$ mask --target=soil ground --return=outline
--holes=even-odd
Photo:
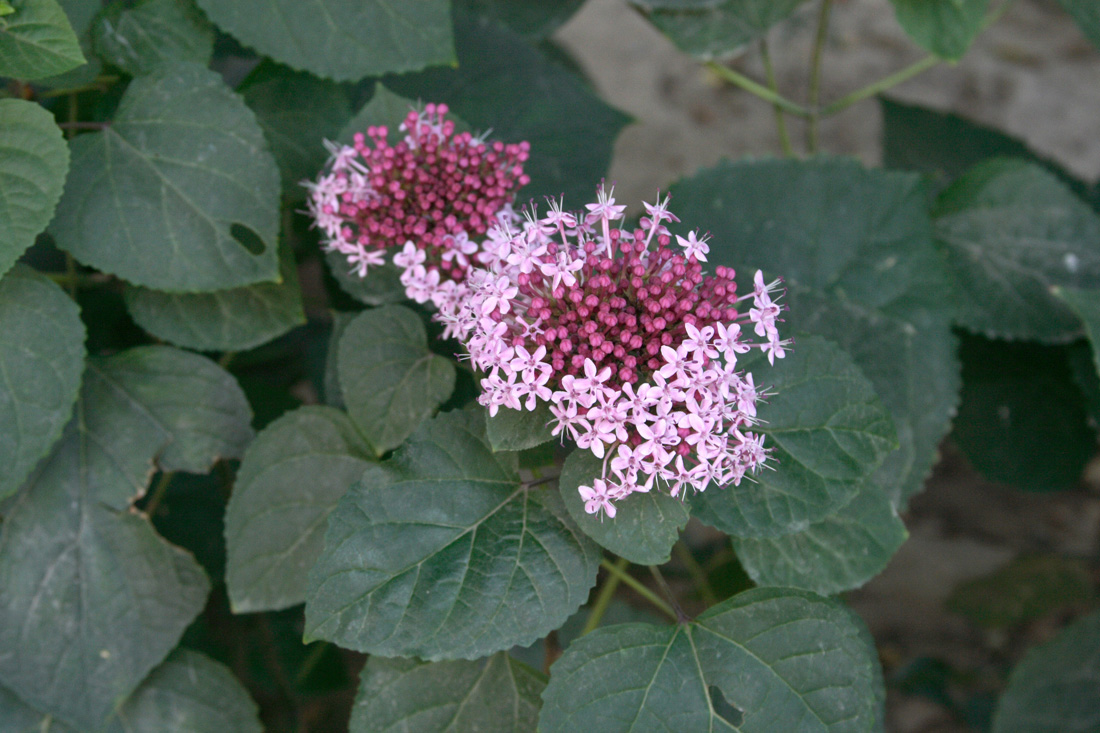
[[[1053,552],[1095,561],[1100,549],[1100,470],[1089,470],[1079,490],[1053,495],[1030,495],[983,481],[947,443],[943,459],[905,516],[911,537],[882,574],[847,598],[875,634],[890,685],[887,728],[898,733],[973,731],[966,719],[980,720],[1002,686],[1004,672],[1023,650],[1053,634],[1065,618],[1047,618],[1008,633],[983,631],[944,607],[945,598],[962,582],[994,572],[1025,552]],[[590,0],[554,37],[577,59],[602,97],[637,120],[619,137],[610,174],[621,201],[651,200],[657,189],[724,158],[778,154],[779,145],[771,106],[720,81],[671,44],[621,0]],[[941,65],[889,92],[893,98],[956,113],[1010,133],[1087,181],[1100,177],[1100,56],[1053,0],[1022,0],[979,38],[960,64]],[[924,55],[900,31],[887,0],[838,0],[824,57],[822,100],[836,98],[898,70]],[[797,100],[804,99],[817,2],[807,4],[768,36],[782,92]],[[870,167],[879,163],[881,123],[877,102],[869,100],[822,124],[822,149],[830,153],[855,155]],[[921,675],[950,679],[910,693],[899,692],[898,679],[921,679]],[[757,80],[764,78],[758,54],[750,50],[734,63]],[[801,128],[790,122],[796,145],[801,142]]]

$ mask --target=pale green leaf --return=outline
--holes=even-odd
[[[555,439],[549,426],[552,416],[546,403],[540,402],[533,411],[501,408],[496,415],[487,419],[487,432],[489,441],[494,451],[521,451],[541,445]]]
[[[79,390],[84,363],[84,329],[76,304],[45,277],[22,265],[18,265],[0,280],[0,465],[5,466],[0,478],[0,500],[14,492],[39,460],[45,456],[69,419]]]
[[[76,35],[63,10],[55,0],[11,0],[10,5],[15,11],[5,15],[0,23],[0,77],[10,77],[27,80],[35,80],[60,74],[85,63]]]
[[[372,463],[370,450],[345,414],[330,407],[306,406],[288,413],[266,427],[245,452],[226,511],[227,589],[235,613],[281,609],[305,601],[307,573],[321,553],[327,517],[347,490]]]
[[[33,244],[36,236],[46,228],[60,199],[69,165],[69,151],[51,114],[34,103],[13,99],[2,99],[0,103],[0,277]]]
[[[449,661],[429,663],[406,659],[386,659],[372,655],[363,671],[349,726],[351,733],[414,731],[425,733],[448,731],[535,731],[541,701],[539,696],[545,685],[545,677],[502,651],[488,658],[472,661]]]
[[[944,59],[956,60],[962,57],[981,28],[989,0],[891,0],[899,23],[911,39],[928,51]]]
[[[486,441],[483,411],[447,412],[424,424],[389,461],[368,469],[331,513],[322,556],[311,572],[306,610],[306,639],[326,638],[342,646],[384,656],[416,656],[424,659],[477,658],[516,645],[526,645],[557,628],[585,601],[595,580],[600,552],[571,522],[556,491],[542,487],[527,488],[518,479],[515,454],[493,453]]]
[[[276,240],[279,223],[278,170],[252,112],[227,88],[219,75],[193,64],[180,64],[168,70],[134,80],[124,95],[114,119],[103,131],[79,136],[72,141],[73,166],[51,230],[59,246],[87,264],[137,284],[171,293],[219,290],[278,279]]]
[[[841,604],[795,589],[757,588],[738,595],[708,610],[694,622],[663,627],[634,623],[601,628],[574,641],[552,668],[538,729],[547,733],[586,730],[614,733],[618,731],[701,731],[734,730],[746,733],[868,731],[874,723],[876,704],[875,685],[877,660],[872,656],[858,626]]]
[[[575,449],[565,461],[559,481],[559,486],[565,506],[576,523],[586,534],[602,546],[619,556],[639,565],[661,565],[669,560],[672,548],[689,518],[689,511],[682,498],[671,497],[662,487],[656,487],[647,493],[635,493],[615,503],[616,515],[612,518],[599,514],[588,514],[577,488],[582,485],[590,486],[593,479],[600,477],[603,461],[587,450]]]
[[[199,5],[215,24],[258,52],[286,65],[339,81],[355,81],[367,76],[413,71],[436,65],[453,63],[454,56],[449,0],[418,0],[414,2],[393,2],[386,0],[281,0],[260,4],[247,0],[198,0]]]
[[[352,419],[379,455],[398,446],[441,404],[449,397],[454,387],[455,374],[452,362],[429,351],[424,325],[415,312],[401,306],[386,306],[363,312],[342,331],[338,347],[338,375],[342,398]]]
[[[703,2],[668,2],[660,0],[630,0],[632,5],[646,14],[649,20],[681,50],[697,58],[709,60],[732,56],[748,43],[762,36],[773,26],[789,17],[804,0],[707,0]]]
[[[190,0],[145,0],[135,3],[130,0],[114,0],[98,16],[91,30],[93,46],[97,55],[104,61],[133,76],[151,73],[179,62],[192,62],[207,65],[212,57],[215,31]]]

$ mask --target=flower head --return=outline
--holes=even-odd
[[[569,438],[604,461],[602,475],[590,486],[580,487],[587,511],[614,516],[612,501],[662,485],[675,496],[688,487],[701,492],[713,481],[736,484],[768,460],[762,437],[754,433],[757,400],[766,394],[749,375],[737,370],[737,357],[755,347],[778,359],[789,343],[778,338],[780,282],[764,285],[760,275],[752,292],[739,297],[733,270],[719,265],[712,276],[704,275],[701,264],[710,247],[693,233],[674,244],[662,221],[675,221],[666,201],[646,206],[649,216],[633,232],[622,228],[622,208],[603,187],[585,213],[567,214],[553,201],[546,217],[528,210],[525,223],[502,222],[487,232],[490,243],[477,257],[485,268],[470,271],[468,296],[442,308],[439,317],[466,346],[473,366],[485,373],[481,401],[494,413],[501,408],[534,410],[541,401],[549,404],[555,435]],[[752,297],[754,307],[744,312],[739,303]],[[761,340],[746,340],[746,332],[756,332]]]
[[[528,157],[529,143],[508,144],[476,138],[467,132],[456,133],[446,105],[427,104],[423,111],[411,110],[400,127],[406,136],[394,145],[390,145],[386,126],[373,126],[355,135],[353,146],[325,143],[333,155],[317,181],[304,184],[309,188],[308,207],[316,226],[322,230],[325,248],[340,252],[361,278],[373,267],[383,264],[388,250],[401,251],[393,260],[403,271],[402,281],[409,296],[421,302],[451,299],[454,293],[441,290],[449,280],[462,283],[480,246],[478,242],[491,226],[516,217],[511,208],[516,191],[530,180],[522,168]]]

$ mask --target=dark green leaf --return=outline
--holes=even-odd
[[[36,104],[22,100],[0,99],[0,190],[4,191],[0,199],[0,276],[7,272],[15,261],[33,244],[36,236],[45,229],[53,215],[61,195],[69,165],[69,151],[51,114]]]
[[[133,76],[151,73],[179,62],[194,62],[204,66],[208,64],[213,53],[214,30],[190,0],[142,0],[136,4],[130,0],[113,0],[98,17],[92,29],[92,43],[97,55],[105,62],[113,65]]]
[[[128,286],[125,292],[127,308],[136,323],[152,335],[179,346],[204,351],[241,351],[253,348],[269,341],[306,322],[294,254],[284,245],[280,254],[281,283],[265,283],[206,293],[167,293],[134,286]]]
[[[1057,555],[1032,555],[1018,558],[1008,565],[989,576],[970,581],[956,588],[946,602],[947,609],[965,616],[973,622],[987,628],[1001,628],[1034,620],[1053,612],[1088,603],[1092,596],[1092,583],[1088,567],[1081,561]]]
[[[5,466],[0,476],[0,500],[14,492],[39,460],[47,454],[69,420],[80,386],[84,363],[84,330],[77,306],[55,285],[29,268],[18,265],[0,280],[0,372],[5,376],[0,383],[0,465]]]
[[[911,39],[928,51],[944,59],[956,60],[964,54],[981,28],[989,0],[891,0],[899,23]]]
[[[583,500],[577,490],[580,485],[591,485],[592,480],[600,476],[603,461],[587,450],[577,449],[565,460],[559,481],[559,485],[565,507],[581,529],[603,547],[634,563],[642,565],[660,565],[670,560],[671,550],[690,515],[682,498],[671,497],[661,488],[655,488],[647,493],[636,493],[615,503],[616,516],[612,518],[586,513]]]
[[[867,481],[853,500],[834,513],[796,533],[772,538],[733,538],[734,549],[743,567],[757,584],[796,587],[822,594],[833,594],[859,587],[883,570],[908,535],[889,497],[875,482]]]
[[[936,233],[954,279],[955,295],[959,303],[958,319],[963,326],[988,336],[1064,342],[1080,334],[1082,325],[1070,310],[1049,292],[1052,286],[1100,288],[1100,218],[1052,175],[1036,165],[1017,160],[997,159],[977,165],[941,194],[936,205]]]
[[[419,70],[431,66],[453,63],[454,57],[449,0],[419,0],[415,2],[392,3],[385,0],[281,0],[260,4],[247,0],[198,0],[198,4],[219,27],[262,54],[289,66],[339,81],[355,81],[367,76]]]
[[[365,134],[369,126],[384,126],[388,128],[388,140],[394,145],[402,136],[399,126],[403,123],[410,110],[415,109],[417,105],[415,101],[393,93],[379,82],[375,82],[370,100],[350,119],[346,121],[337,138],[342,144],[353,145],[355,133]]]
[[[1100,6],[1092,0],[1058,0],[1061,4],[1074,19],[1081,30],[1096,46],[1100,48]]]
[[[540,402],[534,411],[507,409],[500,409],[496,416],[489,417],[487,421],[487,432],[489,441],[494,451],[520,451],[535,447],[554,440],[549,424],[552,419],[548,405]]]
[[[492,138],[509,142],[530,141],[532,154],[524,169],[533,182],[521,191],[521,202],[529,198],[540,201],[542,196],[565,197],[567,210],[593,200],[596,185],[607,171],[616,134],[630,119],[600,101],[579,79],[541,56],[520,37],[483,19],[473,19],[460,13],[456,19],[457,69],[437,70],[387,79],[387,87],[408,98],[446,102],[458,116],[476,129],[493,130]]]
[[[329,519],[324,551],[311,572],[306,610],[306,639],[324,638],[346,647],[384,656],[404,655],[431,659],[480,657],[516,645],[525,645],[559,627],[585,600],[596,578],[600,552],[570,521],[556,491],[528,488],[519,482],[514,454],[493,453],[486,441],[483,411],[449,412],[423,424],[403,448],[379,467],[370,467],[342,499]]]
[[[763,357],[754,354],[738,363],[754,373],[757,385],[770,385],[776,394],[760,407],[758,431],[768,437],[765,446],[773,449],[768,468],[746,478],[737,486],[712,486],[692,499],[693,512],[704,522],[729,534],[744,537],[770,537],[800,531],[834,513],[854,498],[861,485],[897,444],[893,424],[870,384],[847,355],[836,346],[817,337],[799,338],[791,351],[772,368],[762,368]]]
[[[400,445],[453,391],[455,378],[454,365],[448,360],[429,351],[424,325],[415,312],[401,306],[387,306],[363,312],[343,330],[338,347],[338,375],[342,396],[351,417],[379,455]]]
[[[0,24],[0,76],[29,80],[35,80],[60,74],[86,63],[77,38],[62,9],[55,0],[10,0],[15,12],[5,16]]]
[[[548,38],[554,31],[568,20],[583,4],[584,0],[542,0],[538,2],[515,2],[511,0],[459,0],[458,5],[473,13],[477,13],[500,21],[519,34],[531,40],[538,41]]]
[[[992,733],[1091,733],[1100,728],[1100,697],[1095,693],[1100,687],[1100,611],[1081,618],[1050,641],[1032,649],[1014,669],[993,720]]]
[[[59,245],[84,262],[143,286],[170,292],[211,291],[278,279],[276,239],[279,224],[277,168],[252,112],[225,86],[220,76],[196,65],[180,64],[169,71],[135,79],[127,90],[112,124],[101,132],[79,136],[72,141],[73,165],[51,232]]]
[[[227,587],[234,613],[279,609],[304,602],[306,595],[307,572],[321,553],[327,517],[343,495],[371,463],[370,450],[345,414],[329,407],[309,406],[288,413],[264,429],[245,453],[226,512],[227,564]]]
[[[355,319],[357,313],[349,313],[333,312],[333,321],[326,353],[322,390],[325,404],[343,410],[345,406],[339,383],[338,364],[338,353],[339,341],[343,334],[344,329]]]
[[[1080,478],[1086,464],[1095,452],[1095,434],[1088,424],[1081,393],[1073,381],[1064,347],[1047,347],[1035,344],[998,342],[969,336],[962,340],[963,380],[962,398],[952,435],[955,442],[978,471],[991,480],[1002,482],[1030,491],[1054,491],[1072,488]]]
[[[535,731],[541,702],[539,696],[546,683],[542,675],[502,651],[486,659],[428,663],[405,659],[386,659],[372,655],[363,671],[349,728],[352,733],[392,731],[415,731],[422,733],[437,731]]]
[[[709,263],[734,267],[746,278],[757,266],[787,279],[790,287],[788,322],[792,332],[818,333],[842,344],[870,380],[894,418],[902,449],[887,458],[874,480],[901,504],[921,487],[957,401],[958,381],[954,340],[949,329],[951,304],[940,258],[933,245],[925,188],[918,175],[866,170],[847,159],[820,158],[806,162],[765,160],[721,165],[675,185],[673,205],[685,226],[715,233]]]
[[[283,196],[288,200],[297,201],[303,199],[307,193],[302,181],[316,178],[328,155],[322,141],[336,139],[352,112],[347,95],[340,86],[330,81],[321,80],[307,73],[298,72],[267,62],[258,67],[241,86],[240,91],[247,105],[254,111],[274,154],[281,175]]]
[[[679,731],[720,730],[771,733],[778,731],[867,731],[875,721],[875,661],[858,627],[840,604],[808,593],[791,589],[760,588],[748,591],[713,607],[692,623],[662,627],[633,623],[601,628],[574,641],[552,668],[538,729],[547,732],[589,730],[606,732],[643,730]]]
[[[708,0],[704,2],[668,2],[649,0],[630,0],[632,5],[644,12],[653,24],[684,52],[705,60],[718,59],[731,56],[748,43],[762,36],[773,26],[789,17],[804,0]]]
[[[1092,348],[1096,369],[1100,372],[1100,290],[1093,289],[1087,290],[1073,288],[1055,287],[1051,292],[1057,297],[1067,303],[1072,311],[1076,314],[1083,324],[1085,333]]]

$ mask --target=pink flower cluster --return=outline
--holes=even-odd
[[[445,118],[449,108],[443,104],[427,104],[422,112],[411,110],[400,128],[406,135],[391,147],[386,126],[373,126],[355,136],[351,146],[325,142],[333,155],[317,182],[307,182],[309,212],[323,233],[325,249],[339,251],[361,278],[373,267],[385,264],[387,250],[402,248],[393,260],[403,271],[401,280],[410,298],[422,303],[431,300],[449,301],[465,278],[481,237],[499,220],[515,216],[510,207],[516,191],[530,180],[522,168],[529,155],[529,143],[508,144],[498,141],[488,142],[465,132],[456,134],[454,122]]]
[[[465,295],[442,304],[437,318],[466,345],[473,366],[483,372],[481,401],[494,416],[500,408],[534,410],[543,403],[553,416],[553,434],[569,438],[604,461],[601,476],[579,490],[589,513],[617,514],[614,502],[636,492],[649,492],[662,483],[674,497],[689,488],[702,492],[710,483],[735,484],[764,465],[768,454],[761,435],[752,432],[760,392],[751,375],[737,370],[737,356],[759,347],[773,364],[790,343],[778,337],[780,281],[766,283],[757,271],[752,292],[739,297],[731,268],[718,267],[712,277],[701,272],[710,245],[694,233],[673,240],[663,222],[679,220],[668,210],[668,199],[646,207],[647,215],[633,232],[620,228],[624,209],[602,186],[584,214],[567,212],[555,201],[543,217],[531,210],[524,221],[503,220],[489,230],[478,259],[482,267],[469,270]],[[742,303],[751,299],[753,306],[743,313]],[[741,330],[750,324],[756,339]]]

